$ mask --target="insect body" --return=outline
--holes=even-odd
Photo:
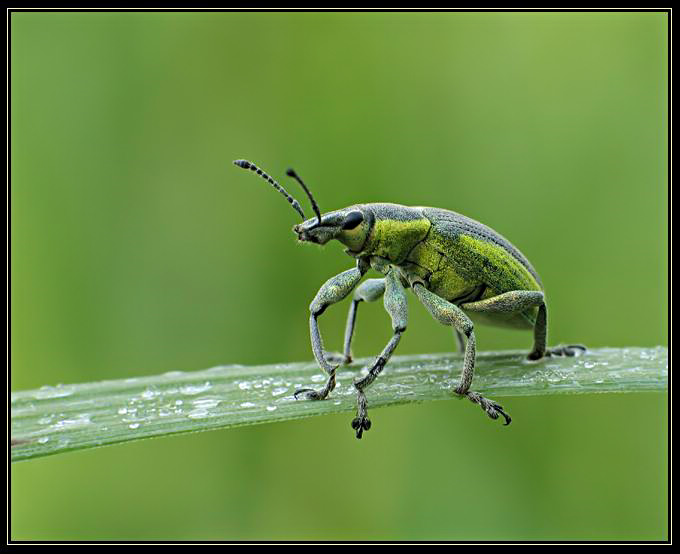
[[[301,389],[294,393],[315,400],[325,399],[335,386],[336,360],[325,353],[318,325],[318,318],[329,306],[342,300],[354,290],[348,317],[341,363],[351,363],[351,345],[358,304],[384,298],[384,305],[391,318],[393,335],[364,377],[354,382],[357,393],[357,417],[351,422],[358,439],[372,424],[367,416],[365,388],[372,383],[386,365],[407,327],[407,288],[412,291],[436,320],[455,329],[459,349],[465,351],[461,381],[455,392],[478,404],[493,419],[503,416],[506,426],[512,420],[499,404],[470,390],[474,372],[476,345],[474,322],[528,330],[534,329],[534,346],[527,358],[537,360],[548,355],[573,355],[584,347],[577,345],[546,349],[547,314],[544,293],[539,276],[523,254],[502,236],[483,224],[451,211],[435,208],[405,206],[387,203],[358,204],[322,215],[308,188],[292,169],[287,174],[299,182],[311,201],[316,217],[293,226],[299,240],[320,244],[336,239],[346,247],[345,252],[357,261],[355,267],[331,278],[322,286],[310,305],[310,330],[312,349],[318,364],[329,375],[325,385],[321,390]],[[300,205],[273,179],[249,161],[236,160],[235,165],[256,172],[281,192],[305,220]],[[369,279],[357,286],[370,267],[385,276],[379,279]]]

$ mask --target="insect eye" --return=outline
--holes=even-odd
[[[351,211],[346,217],[344,221],[342,226],[343,230],[351,230],[355,228],[363,221],[364,217],[362,212],[358,211]]]

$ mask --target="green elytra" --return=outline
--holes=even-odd
[[[455,329],[459,349],[465,351],[461,381],[455,392],[478,404],[493,419],[503,416],[507,426],[512,420],[499,404],[470,390],[474,372],[476,342],[473,322],[519,329],[533,329],[535,343],[527,359],[537,360],[550,355],[573,355],[586,349],[580,344],[546,349],[547,312],[542,284],[538,275],[524,255],[506,239],[490,228],[461,214],[439,208],[411,207],[388,203],[355,204],[346,208],[322,214],[308,188],[292,169],[286,173],[297,180],[311,201],[316,217],[306,220],[299,203],[275,181],[251,162],[237,159],[235,165],[256,172],[284,195],[304,221],[293,228],[299,240],[323,245],[335,239],[346,247],[345,252],[357,261],[355,267],[333,277],[324,283],[310,305],[310,333],[313,353],[319,365],[328,375],[326,385],[320,390],[302,389],[295,391],[295,397],[303,393],[311,400],[324,400],[335,387],[336,362],[351,363],[351,343],[359,304],[384,298],[384,305],[392,321],[393,336],[363,377],[353,382],[357,392],[357,416],[351,423],[358,439],[372,425],[367,416],[365,388],[373,382],[391,357],[407,327],[408,320],[406,292],[410,288],[436,320]],[[348,317],[342,355],[332,355],[325,352],[318,326],[318,318],[327,308],[348,296],[354,290]],[[356,287],[369,268],[385,275],[379,279],[369,279]]]

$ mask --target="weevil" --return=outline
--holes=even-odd
[[[359,439],[372,425],[368,417],[365,390],[383,370],[406,331],[408,319],[406,291],[410,289],[436,321],[454,329],[458,350],[463,352],[462,376],[455,393],[477,404],[493,419],[504,418],[506,426],[512,419],[500,404],[470,390],[474,374],[476,352],[475,323],[533,331],[533,347],[527,357],[534,361],[550,355],[572,356],[586,350],[582,345],[569,345],[550,349],[546,347],[547,331],[547,311],[543,286],[540,277],[526,257],[504,237],[487,226],[463,215],[445,209],[425,207],[411,207],[390,203],[357,204],[322,215],[310,190],[294,170],[288,168],[287,175],[298,182],[310,200],[315,217],[307,220],[300,204],[273,178],[249,161],[237,159],[234,164],[261,176],[283,195],[304,221],[292,228],[299,241],[324,245],[334,239],[345,245],[345,253],[356,260],[354,267],[331,278],[323,284],[309,306],[312,351],[319,366],[328,375],[325,386],[318,390],[305,388],[294,391],[295,399],[302,395],[311,400],[324,400],[335,388],[337,367],[352,362],[351,345],[359,303],[382,300],[391,319],[393,335],[382,351],[367,369],[367,373],[353,383],[357,393],[357,415],[350,423]],[[317,320],[327,308],[348,296],[354,290],[348,315],[342,355],[334,356],[324,350]],[[385,276],[368,280],[356,287],[370,268]]]

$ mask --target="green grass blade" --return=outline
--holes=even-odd
[[[189,372],[176,371],[148,377],[51,387],[13,393],[11,397],[11,459],[19,461],[63,452],[157,436],[279,421],[355,410],[356,395],[352,382],[370,360],[359,360],[350,366],[338,370],[338,387],[326,401],[295,400],[292,393],[299,387],[321,387],[326,380],[315,363],[296,363],[250,367],[234,365]],[[525,360],[525,351],[478,352],[473,389],[492,397],[578,393],[660,391],[667,389],[667,348],[605,348],[589,350],[587,354],[573,358],[552,358],[534,363]],[[453,354],[393,357],[380,378],[366,391],[370,408],[415,402],[452,398],[462,364],[462,356]]]

